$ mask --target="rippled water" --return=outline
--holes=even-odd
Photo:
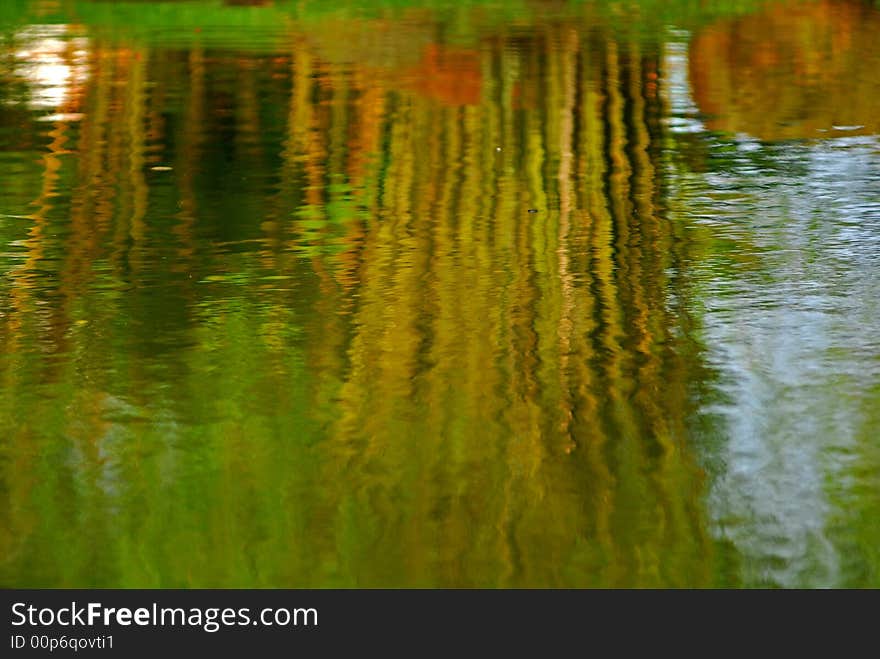
[[[482,2],[421,5],[330,2],[103,2],[14,0],[0,8],[0,584],[10,586],[231,587],[316,586],[880,586],[880,84],[880,9],[868,1],[637,3]]]

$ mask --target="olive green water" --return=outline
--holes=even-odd
[[[626,2],[399,3],[13,0],[0,8],[0,585],[40,587],[534,587],[880,586],[880,9],[869,2]]]

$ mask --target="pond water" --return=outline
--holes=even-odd
[[[11,0],[0,9],[0,585],[36,587],[880,587],[880,7],[870,2],[428,2],[94,2],[86,0]]]

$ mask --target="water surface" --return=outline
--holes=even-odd
[[[696,10],[691,3],[371,3],[21,1],[0,12],[0,585],[39,587],[535,587],[880,586],[880,136],[880,9],[866,2],[730,2]]]

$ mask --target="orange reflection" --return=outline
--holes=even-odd
[[[424,95],[447,105],[455,106],[466,105],[475,105],[480,102],[481,88],[481,77],[479,53],[473,50],[458,49],[431,44],[425,50],[424,56],[412,74],[415,79],[413,88]]]
[[[710,115],[707,125],[714,130],[744,132],[767,141],[841,135],[877,133],[880,128],[880,14],[877,9],[860,2],[823,1],[774,4],[758,14],[736,19],[717,22],[696,36],[690,48],[690,77],[695,99],[702,112]]]

